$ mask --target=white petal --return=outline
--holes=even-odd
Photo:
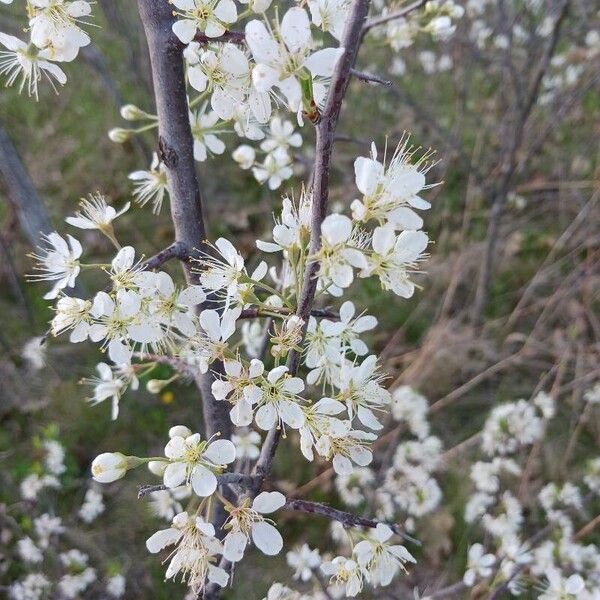
[[[262,492],[256,496],[252,504],[253,509],[263,514],[269,514],[283,507],[286,502],[285,496],[279,492],[273,491],[275,492]]]
[[[150,553],[157,553],[167,546],[177,543],[182,534],[182,531],[172,528],[158,531],[151,536],[146,542],[146,547]]]
[[[235,461],[236,455],[235,447],[231,441],[227,440],[217,440],[209,445],[203,456],[212,462],[218,465],[222,465],[231,463]]]
[[[252,525],[252,539],[257,548],[265,554],[270,556],[278,554],[281,550],[283,546],[283,540],[280,533],[278,531],[273,525],[265,522],[257,522]]]
[[[169,463],[166,468],[163,477],[164,485],[168,488],[174,488],[179,486],[185,481],[186,475],[186,464],[182,462],[176,462],[172,463]]]
[[[244,552],[248,541],[246,536],[241,532],[232,532],[227,535],[224,540],[224,546],[223,557],[230,562],[238,562],[243,558]]]
[[[310,23],[308,15],[302,8],[294,7],[288,10],[284,16],[281,23],[281,33],[284,41],[289,50],[293,53],[311,46],[312,38],[310,28]]]
[[[214,493],[217,487],[217,479],[213,472],[201,465],[197,465],[192,473],[190,480],[194,491],[199,497],[207,497]]]

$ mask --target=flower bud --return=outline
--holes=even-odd
[[[110,140],[116,143],[123,143],[129,140],[133,136],[133,131],[128,129],[120,128],[113,128],[108,132],[108,136]]]
[[[237,162],[242,169],[247,169],[251,168],[254,163],[255,157],[255,150],[251,146],[243,144],[239,146],[232,154],[232,158]]]
[[[94,480],[103,483],[109,483],[117,480],[123,477],[127,471],[129,466],[127,457],[120,453],[104,453],[97,456],[93,461],[91,469]]]
[[[182,425],[178,425],[170,428],[169,432],[169,436],[171,439],[178,436],[185,438],[192,435],[192,431],[187,427]]]
[[[146,387],[147,391],[153,394],[156,394],[162,391],[162,389],[168,385],[169,381],[165,380],[157,379],[152,379],[147,382]]]
[[[157,476],[162,477],[167,466],[169,462],[165,461],[149,461],[148,466],[149,471],[153,474]]]
[[[120,113],[123,119],[130,121],[142,120],[149,117],[149,115],[138,107],[132,104],[128,104],[120,107]]]

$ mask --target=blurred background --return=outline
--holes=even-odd
[[[408,48],[394,48],[394,31],[381,31],[363,47],[356,67],[390,80],[390,86],[353,80],[342,114],[334,156],[332,203],[346,208],[355,197],[353,160],[369,152],[371,140],[393,147],[407,130],[415,144],[437,150],[428,181],[441,183],[425,194],[434,207],[425,214],[425,228],[435,243],[418,281],[421,288],[409,302],[382,293],[377,282],[358,280],[350,299],[379,318],[380,326],[368,342],[382,357],[392,387],[408,383],[435,404],[431,427],[449,449],[470,438],[495,404],[551,389],[558,399],[560,429],[552,434],[544,465],[560,480],[600,443],[600,421],[592,410],[582,422],[583,393],[600,378],[600,88],[600,15],[597,1],[572,0],[558,28],[553,25],[563,3],[514,1],[470,2],[453,38],[443,43],[422,35]],[[108,140],[107,130],[124,124],[118,110],[126,102],[153,111],[148,56],[134,2],[99,0],[94,10],[93,42],[74,63],[64,65],[70,82],[56,95],[46,85],[36,103],[18,95],[17,89],[3,89],[0,95],[0,354],[0,582],[7,587],[24,569],[5,549],[32,524],[19,486],[27,475],[41,468],[44,440],[57,439],[64,445],[66,469],[55,501],[74,545],[87,552],[106,574],[122,572],[128,580],[126,598],[177,598],[173,583],[163,584],[163,567],[145,551],[144,539],[160,525],[146,501],[137,500],[130,479],[103,488],[105,510],[89,525],[77,514],[91,485],[88,466],[96,453],[116,449],[148,456],[161,451],[166,429],[177,423],[200,426],[200,405],[194,390],[175,384],[153,395],[142,386],[122,399],[120,419],[112,423],[108,403],[92,406],[85,400],[91,390],[77,382],[91,375],[100,357],[95,347],[51,338],[40,352],[32,339],[46,334],[52,313],[43,297],[48,286],[27,282],[40,232],[67,231],[63,219],[74,212],[81,197],[100,190],[118,208],[131,199],[130,171],[147,168],[156,145],[154,132],[119,145]],[[252,255],[256,238],[264,239],[282,194],[299,187],[312,160],[312,129],[308,124],[301,131],[305,143],[297,151],[294,177],[273,193],[238,168],[229,156],[239,143],[234,133],[225,138],[227,153],[197,165],[212,239],[222,234],[235,242],[242,254]],[[419,569],[453,581],[463,572],[468,533],[461,513],[465,498],[463,453],[455,452],[439,479],[447,501],[420,529]],[[160,217],[135,204],[117,223],[120,237],[148,256],[169,244],[174,237],[166,203]],[[236,575],[239,587],[226,598],[261,598],[273,579],[290,577],[284,555],[272,560],[254,553]],[[288,452],[279,453],[275,474],[291,489],[308,483],[326,468]],[[324,522],[285,514],[290,546],[299,538],[322,545]],[[325,478],[305,488],[305,497],[340,505],[332,480]],[[112,252],[108,241],[92,232],[79,236],[89,255],[106,258]],[[21,25],[10,6],[0,8],[0,31],[17,33]],[[80,279],[81,289],[96,290],[99,284],[85,274]],[[149,482],[144,472],[136,474],[139,483]],[[176,264],[166,268],[180,278]]]

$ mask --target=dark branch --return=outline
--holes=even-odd
[[[143,264],[143,268],[149,270],[153,270],[159,267],[166,262],[175,258],[185,262],[189,259],[190,253],[186,245],[183,242],[177,241],[148,259]]]
[[[381,85],[388,87],[392,86],[392,82],[381,77],[377,75],[366,72],[360,71],[355,69],[351,69],[351,75],[357,79],[369,83]]]
[[[245,44],[245,36],[244,32],[232,31],[227,31],[221,36],[215,38],[211,38],[202,33],[198,31],[194,37],[194,41],[202,43],[229,42],[235,44]]]
[[[363,35],[373,28],[387,23],[391,21],[403,18],[426,4],[427,0],[418,0],[399,10],[389,14],[378,17],[375,17],[367,21],[362,29],[362,35]]]
[[[314,502],[300,499],[292,499],[287,501],[284,507],[286,509],[305,513],[321,515],[330,519],[341,523],[346,527],[360,527],[375,528],[383,521],[372,520],[330,507],[321,503]],[[404,539],[416,544],[420,545],[419,541],[402,531],[397,525],[393,524],[383,523],[390,527],[395,533]]]
[[[225,473],[217,476],[217,478],[219,485],[236,485],[244,487],[251,487],[254,478],[250,475],[241,473]],[[169,489],[164,484],[159,484],[155,485],[140,485],[138,488],[138,498],[140,499],[151,493],[158,491],[163,491]]]
[[[258,308],[249,308],[242,311],[239,318],[246,319],[273,316],[272,313],[277,313],[282,315],[282,317],[293,314],[293,311],[283,308],[271,308],[268,310],[268,314]],[[335,320],[339,320],[339,314],[333,311],[326,309],[312,309],[309,315],[318,318],[325,318]]]

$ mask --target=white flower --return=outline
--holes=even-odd
[[[272,33],[261,21],[255,20],[248,22],[245,29],[247,43],[253,55],[256,65],[252,72],[252,78],[255,88],[261,92],[269,92],[276,86],[286,98],[289,109],[296,113],[301,107],[303,99],[303,91],[300,81],[308,78],[326,78],[331,77],[336,63],[344,49],[339,48],[327,48],[312,52],[313,43],[308,15],[304,10],[298,7],[292,7],[287,11],[278,27]],[[326,94],[326,87],[322,81],[315,81],[313,85],[313,98],[304,98],[305,104],[313,100],[318,105],[323,102]]]
[[[494,565],[496,561],[495,555],[490,553],[486,554],[484,548],[481,544],[477,543],[472,545],[469,549],[468,554],[468,565],[463,577],[463,583],[468,587],[472,587],[478,578],[487,578],[492,574]]]
[[[294,569],[293,579],[305,582],[309,581],[313,575],[313,571],[319,567],[321,563],[321,558],[318,549],[311,550],[307,544],[303,544],[302,546],[292,551],[289,551],[286,556],[287,564]]]
[[[551,569],[546,574],[548,581],[548,586],[543,593],[539,596],[539,600],[563,600],[573,598],[578,598],[580,593],[584,591],[585,587],[585,581],[577,572],[567,578],[557,569]]]
[[[227,341],[235,332],[237,319],[241,313],[241,308],[234,309],[225,309],[221,315],[215,310],[209,309],[201,311],[199,318],[199,322],[203,329],[204,334],[199,334],[194,342],[197,346],[195,348],[199,354],[200,369],[203,373],[207,372],[210,363],[215,360],[224,358],[224,353],[228,347]]]
[[[28,364],[30,368],[36,371],[44,368],[45,364],[45,358],[46,352],[45,337],[41,336],[35,336],[37,337],[30,338],[24,345],[21,352],[21,355]]]
[[[182,580],[187,580],[189,586],[195,594],[201,593],[207,581],[215,583],[222,587],[227,586],[228,576],[227,572],[214,564],[217,555],[222,554],[223,548],[221,543],[215,536],[215,530],[213,525],[204,521],[201,517],[193,517],[184,512],[174,516],[171,528],[158,531],[151,536],[146,542],[147,550],[152,553],[157,553],[168,546],[177,545],[176,549],[169,555],[170,561],[165,575],[167,579],[174,578],[181,573]]]
[[[35,473],[32,473],[24,478],[21,482],[20,489],[21,496],[26,500],[34,501],[42,490],[48,487],[56,489],[60,488],[60,483],[56,476],[50,475],[46,475],[40,476]]]
[[[350,474],[344,475],[338,475],[335,480],[336,489],[342,500],[347,506],[357,506],[366,501],[366,492],[374,483],[375,477],[371,469],[367,467],[361,468],[354,468]]]
[[[424,253],[429,241],[427,235],[421,231],[404,231],[396,237],[394,227],[390,225],[375,228],[372,240],[373,253],[368,259],[368,265],[361,273],[362,277],[376,275],[380,278],[382,289],[391,290],[400,297],[409,298],[414,294],[415,285],[409,280],[409,275],[419,261],[424,258]]]
[[[260,386],[264,369],[263,363],[257,359],[252,359],[247,367],[237,360],[225,359],[224,364],[224,378],[215,380],[212,384],[212,392],[216,400],[226,400],[233,406],[230,412],[230,416],[233,423],[238,426],[248,426],[252,421],[253,406],[263,397],[263,391]],[[257,440],[260,441],[260,435]]]
[[[190,112],[189,116],[192,133],[194,139],[193,148],[194,160],[201,162],[205,161],[210,153],[218,155],[223,154],[225,150],[225,143],[216,136],[222,131],[217,125],[219,118],[216,112],[205,112],[205,108],[197,112]]]
[[[394,502],[404,511],[415,517],[421,517],[435,510],[441,502],[442,494],[439,485],[426,469],[420,466],[410,467],[405,467],[401,470],[393,468],[386,471],[384,489],[392,494]]]
[[[426,186],[425,174],[428,169],[428,152],[413,164],[414,150],[407,139],[399,144],[387,168],[377,160],[377,152],[373,143],[371,158],[359,157],[354,162],[356,185],[363,195],[362,200],[354,200],[351,205],[354,220],[366,222],[374,218],[380,225],[391,224],[395,229],[408,230],[419,230],[423,225],[423,220],[412,209],[428,209],[431,205],[420,197],[419,192],[432,186]]]
[[[308,0],[308,5],[310,12],[312,21],[315,26],[320,28],[325,32],[331,33],[337,40],[341,40],[342,35],[344,31],[345,22],[348,10],[350,4],[349,0]]]
[[[26,537],[21,539],[17,543],[17,552],[22,560],[28,563],[35,564],[43,561],[43,555],[40,549],[35,544],[31,538]]]
[[[121,574],[116,574],[109,578],[106,587],[106,593],[113,598],[121,598],[125,593],[126,585],[126,581],[125,577]]]
[[[56,313],[51,323],[51,330],[53,335],[57,336],[67,330],[72,330],[69,339],[70,343],[76,343],[81,342],[87,339],[89,331],[91,302],[73,297],[64,296],[59,298],[55,306]]]
[[[340,334],[342,345],[349,348],[355,355],[362,356],[368,353],[368,348],[364,342],[358,338],[360,334],[373,329],[377,326],[378,322],[375,316],[362,314],[355,318],[356,310],[354,304],[350,301],[345,301],[341,306],[339,312],[339,321],[342,326]],[[321,323],[322,324],[328,320],[324,319]]]
[[[353,551],[361,568],[368,574],[368,578],[373,586],[387,586],[400,569],[405,569],[404,563],[409,562],[416,563],[415,559],[404,546],[397,544],[391,544],[387,541],[393,536],[392,528],[380,522],[373,531],[369,533],[369,537],[355,545]]]
[[[284,249],[289,250],[293,248],[298,249],[303,249],[307,245],[310,233],[312,195],[303,189],[297,204],[290,198],[284,197],[282,203],[283,204],[280,218],[275,220],[275,225],[273,229],[273,242],[265,242],[257,239],[256,246],[264,252],[276,252]]]
[[[288,179],[293,175],[293,171],[290,165],[292,161],[286,151],[279,150],[268,154],[265,158],[263,163],[258,164],[251,169],[256,180],[260,183],[268,182],[269,189],[274,190],[279,188],[284,180]]]
[[[124,477],[128,469],[128,464],[127,457],[120,453],[102,453],[96,457],[92,463],[91,469],[94,480],[103,483],[110,483]]]
[[[600,381],[591,388],[585,391],[583,397],[585,401],[591,404],[600,404]]]
[[[65,531],[65,527],[62,524],[62,519],[59,517],[54,517],[46,513],[45,513],[34,519],[33,523],[35,532],[38,540],[38,544],[40,548],[44,549],[48,547],[52,536],[57,536],[61,534]]]
[[[340,475],[348,475],[352,472],[353,468],[352,461],[362,467],[367,466],[371,463],[373,456],[371,451],[368,447],[369,443],[377,438],[374,434],[352,429],[349,422],[343,422],[344,428],[335,430],[331,429],[319,438],[315,445],[317,452],[327,460],[331,460],[335,472]]]
[[[346,216],[339,214],[333,214],[326,217],[321,225],[321,248],[317,255],[319,261],[319,275],[325,287],[332,284],[338,288],[346,288],[350,286],[354,278],[353,268],[366,269],[368,264],[364,255],[356,246],[356,240],[352,221]]]
[[[217,479],[214,472],[220,473],[226,465],[235,461],[235,448],[230,440],[218,440],[211,442],[201,440],[200,435],[196,433],[186,437],[175,436],[170,439],[165,448],[165,455],[169,460],[163,476],[164,485],[168,488],[176,488],[185,482],[191,484],[194,491],[197,495],[203,497],[212,495],[217,487]]]
[[[412,387],[404,385],[395,389],[392,395],[391,411],[393,418],[397,421],[407,423],[411,433],[421,439],[429,436],[429,424],[427,420],[428,402],[426,398],[418,393]]]
[[[22,579],[14,583],[8,588],[9,592],[9,597],[13,600],[41,600],[49,589],[51,585],[50,581],[41,573],[30,573]],[[6,3],[8,3],[4,0],[1,0]]]
[[[38,97],[38,84],[43,74],[54,88],[54,80],[63,86],[67,79],[61,68],[51,62],[52,56],[52,49],[39,50],[31,44],[26,43],[13,36],[11,36],[0,32],[0,44],[8,49],[0,52],[0,75],[7,75],[6,85],[11,87],[20,76],[21,80],[19,91],[27,87],[28,95]]]
[[[99,193],[94,194],[90,194],[89,199],[82,199],[80,203],[81,211],[77,212],[75,216],[66,218],[65,221],[72,226],[85,230],[90,229],[97,229],[104,233],[110,237],[114,237],[112,225],[112,221],[127,211],[131,205],[128,201],[118,213],[112,206],[107,204],[105,198]]]
[[[64,448],[61,443],[55,440],[44,440],[43,447],[45,452],[44,463],[45,468],[53,475],[60,475],[67,471],[64,463],[65,453]]]
[[[31,275],[32,279],[43,281],[56,281],[52,290],[44,295],[44,299],[53,299],[57,297],[60,291],[66,287],[74,287],[76,279],[80,271],[79,259],[82,253],[82,246],[73,236],[67,235],[67,241],[55,231],[43,237],[47,247],[40,250],[44,253],[31,255],[39,264],[35,268],[43,273]]]
[[[382,429],[383,426],[376,417],[373,411],[383,411],[385,406],[391,402],[391,394],[380,385],[383,378],[379,371],[376,363],[377,358],[374,354],[365,359],[359,366],[345,360],[340,369],[338,378],[336,382],[339,392],[335,398],[346,405],[350,421],[356,416],[363,425],[371,429],[377,430]]]
[[[260,448],[261,438],[258,432],[249,430],[245,432],[235,433],[231,436],[231,440],[235,448],[236,456],[240,459],[246,458],[250,460],[256,459],[260,453]]]
[[[90,523],[95,520],[98,516],[104,512],[105,508],[101,492],[93,488],[89,488],[86,492],[84,501],[78,513],[79,517],[86,523]]]
[[[197,29],[203,30],[207,37],[214,38],[224,34],[229,24],[235,23],[237,19],[237,10],[233,0],[172,0],[172,4],[178,9],[175,14],[180,17],[172,26],[173,31],[183,44],[188,44],[193,40]]]
[[[127,386],[127,382],[115,373],[107,363],[100,363],[95,367],[99,374],[99,378],[91,378],[83,381],[94,386],[94,393],[93,398],[89,401],[94,405],[100,403],[110,398],[112,402],[111,417],[113,421],[117,419],[119,411],[119,401]]]
[[[71,2],[64,0],[35,0],[31,2],[32,14],[29,23],[31,30],[31,40],[38,48],[45,49],[50,46],[52,60],[71,61],[76,57],[80,47],[87,46],[90,42],[89,36],[79,27],[78,23],[86,23],[81,19],[91,14],[91,6],[89,2],[82,0]]]
[[[262,516],[273,512],[284,506],[286,501],[285,496],[278,492],[262,492],[256,496],[251,505],[247,501],[238,507],[226,507],[231,514],[223,528],[230,530],[223,540],[224,544],[223,557],[232,562],[239,562],[243,557],[245,549],[250,539],[260,551],[269,556],[278,554],[283,546],[283,540],[277,529]]]
[[[188,68],[188,78],[191,86],[199,92],[211,92],[211,107],[221,120],[228,120],[232,118],[236,108],[244,100],[246,83],[250,75],[248,59],[245,53],[234,45],[226,42],[213,49],[201,50],[198,54],[198,61]]]
[[[338,435],[344,435],[348,429],[347,424],[334,416],[344,411],[344,405],[336,400],[329,398],[324,398],[313,404],[304,408],[304,423],[300,430],[300,445],[301,451],[307,460],[312,462],[314,458],[313,448],[323,436]]]
[[[180,501],[190,496],[190,492],[186,485],[177,488],[152,492],[150,496],[151,498],[150,507],[154,514],[163,519],[170,521],[178,514],[183,511]],[[164,468],[161,473],[161,477],[164,473]],[[166,463],[162,463],[166,467]]]
[[[358,563],[353,560],[339,556],[330,561],[323,562],[320,567],[324,574],[330,576],[330,584],[344,589],[346,596],[353,597],[359,594],[363,586],[363,573]]]
[[[225,290],[228,297],[236,296],[239,280],[248,278],[245,268],[243,257],[237,251],[233,245],[226,238],[218,238],[214,245],[216,252],[218,256],[207,255],[203,258],[199,260],[200,267],[198,270],[200,274],[200,282],[204,289],[216,292]]]
[[[167,171],[165,166],[159,159],[157,154],[153,152],[153,157],[152,162],[148,171],[140,170],[132,172],[127,177],[134,182],[134,190],[133,194],[136,201],[140,206],[144,206],[150,201],[152,205],[152,213],[157,214],[160,212],[165,195],[168,190],[167,175]]]
[[[248,145],[244,144],[239,146],[232,154],[232,158],[239,164],[240,168],[245,170],[249,169],[254,165],[255,161],[256,153],[254,149]]]
[[[304,382],[299,377],[293,377],[288,374],[288,367],[280,366],[271,370],[263,382],[263,394],[259,402],[259,406],[255,415],[255,422],[260,429],[269,430],[276,426],[287,425],[293,429],[301,429],[305,419],[300,403],[303,399],[298,395],[304,391]]]
[[[275,150],[287,151],[291,147],[299,148],[302,144],[302,138],[300,133],[294,132],[294,125],[288,120],[282,121],[281,117],[275,117],[271,119],[269,132],[266,138],[260,143],[260,148],[267,153],[277,151]]]

